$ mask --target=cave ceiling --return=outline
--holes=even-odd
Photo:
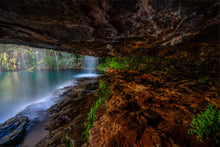
[[[127,56],[150,55],[156,55],[168,57],[178,57],[219,56],[219,30],[220,24],[219,5],[219,1],[202,1],[160,0],[30,0],[0,0],[0,43],[11,44],[18,44],[63,51],[79,54],[97,56]]]

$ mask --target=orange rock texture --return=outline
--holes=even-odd
[[[105,110],[100,110],[102,115],[98,115],[98,120],[94,123],[94,127],[90,131],[89,147],[95,147],[104,146],[109,147],[116,146],[121,147],[134,146],[138,147],[141,146],[145,147],[164,146],[168,147],[185,146],[185,147],[192,146],[200,147],[203,146],[215,146],[215,142],[212,140],[200,142],[196,140],[196,136],[191,136],[187,134],[187,129],[189,129],[191,121],[191,116],[196,114],[201,111],[204,111],[209,101],[219,108],[220,102],[218,93],[212,89],[208,89],[207,91],[203,91],[202,87],[198,86],[198,81],[191,79],[185,79],[175,82],[175,78],[168,81],[169,74],[165,72],[162,74],[143,74],[135,72],[127,72],[125,73],[115,72],[107,74],[105,78],[108,79],[111,84],[111,95],[107,98]],[[212,99],[208,98],[210,94],[212,94]],[[126,75],[126,77],[120,75]],[[190,87],[196,87],[194,89]]]

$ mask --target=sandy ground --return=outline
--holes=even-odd
[[[30,147],[34,146],[41,140],[49,134],[49,131],[45,129],[46,126],[49,121],[49,118],[47,118],[41,122],[38,123],[32,127],[30,131],[28,131],[26,135],[22,144],[21,143],[21,147]]]

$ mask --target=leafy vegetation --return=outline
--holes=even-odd
[[[35,70],[48,69],[56,70],[57,69],[69,69],[73,68],[77,69],[78,68],[82,65],[83,57],[83,56],[76,55],[68,53],[51,50],[37,49],[24,46],[12,45],[4,45],[0,44],[0,71],[7,71],[24,70],[31,71]]]
[[[65,136],[65,140],[66,142],[68,147],[73,147],[73,143],[66,137]]]
[[[111,69],[131,70],[135,70],[139,71],[148,69],[148,70],[152,69],[153,70],[158,69],[156,70],[160,70],[167,71],[168,69],[168,65],[169,67],[171,63],[169,59],[161,58],[157,56],[143,56],[139,57],[133,57],[115,58],[116,57],[103,59],[100,61],[102,62],[99,66],[99,70],[106,71],[110,70]]]
[[[89,130],[93,127],[93,123],[94,123],[96,119],[95,115],[100,106],[107,97],[111,92],[110,86],[109,86],[106,84],[101,80],[99,83],[99,88],[96,93],[99,97],[95,102],[94,100],[93,106],[90,110],[89,114],[88,112],[88,117],[86,121],[85,120],[84,125],[86,129],[82,134],[84,138],[85,141],[88,141],[89,137]]]
[[[11,70],[15,70],[18,64],[19,66],[20,64],[20,62],[16,62],[16,57],[18,53],[16,50],[14,53],[13,51],[10,55],[6,52],[1,53],[0,56],[0,61],[1,65],[0,67],[1,67],[6,70],[13,69]]]
[[[112,57],[114,58],[106,58],[104,61],[104,63],[99,65],[99,70],[106,71],[110,69],[120,69],[124,68],[126,64],[126,60],[120,60],[120,58]]]
[[[178,71],[185,71],[186,67],[190,67],[191,71],[187,71],[187,72],[196,73],[195,71],[207,72],[206,71],[207,67],[212,67],[211,71],[218,71],[219,69],[217,68],[219,63],[217,61],[213,60],[203,60],[192,58],[187,58],[175,59],[165,58],[157,56],[140,56],[136,57],[127,57],[115,58],[117,57],[109,58],[102,58],[100,59],[100,63],[98,67],[99,70],[104,71],[108,71],[113,69],[126,70],[132,70],[144,72],[160,71],[164,72],[180,70]],[[203,82],[207,81],[207,79],[202,79],[198,82]],[[198,74],[199,73],[195,74],[198,75]]]
[[[198,79],[198,83],[201,85],[206,83],[209,78],[207,77],[203,77]]]
[[[217,144],[218,142],[219,144],[217,136],[220,131],[220,112],[213,104],[209,103],[206,110],[197,115],[197,117],[192,116],[192,121],[190,129],[188,130],[188,134],[193,135],[195,134],[196,135],[198,140],[202,141],[205,136],[207,140],[209,137],[213,136]]]

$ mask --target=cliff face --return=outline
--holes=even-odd
[[[181,56],[195,56],[214,55],[218,54],[217,47],[218,49],[219,19],[219,3],[212,1],[193,1],[195,2],[170,0],[163,1],[145,0],[108,0],[104,1],[98,0],[64,0],[60,1],[52,0],[36,0],[32,1],[24,0],[12,0],[14,1],[0,0],[0,43],[11,43],[48,48],[83,54],[98,56],[128,56],[150,54],[164,56],[170,55]],[[200,44],[204,42],[207,44]]]

